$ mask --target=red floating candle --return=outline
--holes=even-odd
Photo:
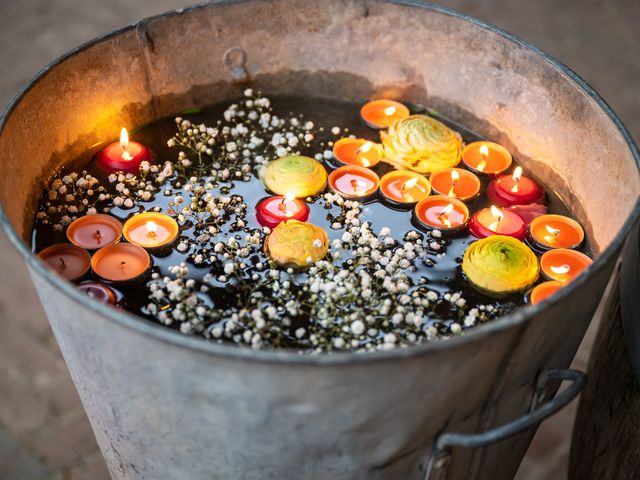
[[[380,180],[376,173],[369,169],[359,166],[347,165],[334,170],[329,176],[329,184],[332,190],[346,198],[356,199],[370,196],[376,192],[378,188]]]
[[[512,156],[510,152],[502,146],[493,142],[480,141],[473,142],[465,146],[462,152],[462,160],[469,169],[476,172],[491,175],[496,175],[501,173],[508,169],[512,162]]]
[[[105,303],[113,305],[117,305],[117,297],[115,292],[109,287],[103,284],[96,282],[84,282],[77,286],[82,291],[90,297],[99,301]]]
[[[561,281],[566,283],[571,281],[579,275],[585,269],[592,264],[592,259],[583,253],[573,250],[563,248],[550,250],[544,253],[540,260],[541,270],[545,277],[551,280]]]
[[[297,198],[292,194],[287,194],[283,196],[274,196],[263,199],[256,206],[256,214],[258,222],[263,226],[272,229],[281,223],[285,221],[293,219],[302,222],[306,222],[309,216],[309,208],[305,202]]]
[[[537,304],[541,302],[549,297],[555,293],[565,285],[563,282],[555,281],[548,281],[539,284],[533,288],[530,294],[530,300],[531,304]]]
[[[49,267],[68,280],[75,280],[86,274],[90,267],[91,257],[89,253],[84,249],[72,244],[63,243],[61,244],[55,244],[48,247],[38,253],[38,257],[46,263]]]
[[[119,243],[107,246],[97,251],[91,259],[91,267],[94,273],[105,280],[115,282],[120,282],[133,280],[143,275],[150,268],[151,262],[149,254],[141,247],[127,243]]]
[[[512,175],[503,175],[491,181],[487,189],[487,196],[492,203],[502,207],[517,205],[524,205],[534,203],[541,203],[544,198],[544,192],[532,179],[522,176],[522,168],[518,165]]]
[[[436,229],[449,231],[461,229],[465,226],[469,217],[469,211],[465,204],[458,200],[447,196],[439,195],[427,197],[417,203],[415,210],[415,214],[420,223],[424,226],[431,229]]]
[[[97,154],[96,161],[99,166],[108,172],[121,171],[132,173],[138,173],[140,164],[144,161],[153,162],[154,158],[153,152],[145,146],[135,141],[129,141],[128,134],[126,128],[122,128],[119,142],[115,142],[110,144]]]
[[[383,99],[370,101],[361,108],[360,113],[362,120],[370,127],[376,129],[383,129],[387,128],[396,121],[406,118],[410,115],[409,109],[401,103],[393,100]]]
[[[112,216],[103,214],[97,214],[93,215],[88,215],[75,219],[69,226],[66,233],[68,240],[75,245],[90,250],[95,250],[113,243],[120,241],[122,234],[122,225],[119,220]]]
[[[433,190],[439,194],[457,198],[463,201],[475,198],[479,193],[481,185],[479,178],[473,173],[463,169],[455,168],[449,168],[432,174],[429,179]]]
[[[578,222],[568,217],[554,214],[547,214],[535,218],[531,223],[529,229],[529,235],[534,244],[545,250],[553,248],[567,248],[572,249],[581,245],[584,239],[584,231]]]
[[[526,238],[526,231],[524,222],[520,216],[508,210],[500,209],[492,205],[490,208],[485,208],[478,211],[472,216],[469,222],[469,230],[471,234],[478,238],[483,238],[496,234],[501,235],[510,236],[522,241]]]
[[[427,178],[422,175],[412,171],[406,170],[392,170],[380,179],[380,190],[386,198],[395,203],[410,204],[415,203],[430,195],[431,187]]]
[[[361,166],[369,168],[374,166],[379,163],[382,158],[382,151],[381,146],[365,139],[343,138],[334,143],[333,150],[334,157],[343,164]]]

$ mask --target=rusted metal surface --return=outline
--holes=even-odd
[[[440,432],[483,432],[528,413],[541,370],[568,367],[610,276],[625,236],[638,217],[638,153],[626,132],[598,96],[569,71],[521,41],[465,16],[415,2],[324,0],[314,2],[277,0],[216,2],[146,20],[93,41],[53,64],[23,89],[4,114],[0,139],[2,221],[25,258],[113,478],[416,479],[423,477],[426,460]],[[272,94],[291,92],[354,99],[386,95],[422,103],[511,149],[522,163],[573,206],[600,255],[590,270],[544,305],[524,309],[447,342],[396,351],[362,355],[303,356],[285,352],[259,352],[187,337],[92,301],[48,271],[30,254],[25,244],[44,180],[50,172],[89,147],[115,138],[122,125],[133,128],[156,118],[228,98],[240,81]],[[533,434],[532,430],[485,449],[454,449],[446,478],[511,478]]]

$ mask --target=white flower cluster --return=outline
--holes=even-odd
[[[108,180],[115,190],[112,200],[114,206],[126,209],[130,209],[137,205],[138,201],[147,202],[152,201],[158,185],[164,184],[165,180],[173,175],[173,168],[171,162],[165,162],[164,166],[152,165],[148,161],[143,161],[140,166],[140,171],[139,175],[119,172],[110,174]]]

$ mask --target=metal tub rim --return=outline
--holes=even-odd
[[[40,275],[63,295],[67,296],[88,309],[136,332],[179,347],[197,351],[214,356],[224,356],[246,361],[297,364],[318,366],[376,362],[414,357],[480,340],[495,333],[518,325],[533,319],[547,309],[563,301],[590,281],[593,276],[611,261],[613,256],[622,246],[631,229],[640,220],[640,198],[638,198],[626,220],[609,245],[594,259],[594,263],[586,272],[557,293],[546,302],[522,307],[509,314],[473,328],[461,335],[445,340],[386,351],[359,353],[348,352],[316,355],[299,353],[292,350],[256,350],[246,347],[214,342],[199,337],[189,336],[143,319],[124,310],[107,307],[85,295],[70,282],[61,281],[60,277],[38,260],[14,229],[0,204],[0,222],[9,239],[24,259],[30,269]],[[383,2],[399,4],[406,7],[428,9],[466,21],[498,35],[534,53],[564,75],[599,105],[617,128],[631,152],[640,174],[640,152],[621,121],[605,101],[590,85],[571,69],[547,53],[524,40],[498,27],[457,11],[442,6],[415,0],[383,0]],[[213,0],[153,16],[100,35],[63,54],[42,69],[23,85],[5,107],[0,118],[0,134],[4,129],[5,123],[25,94],[54,68],[61,63],[92,46],[158,18],[174,16],[200,9],[249,2],[254,0]]]

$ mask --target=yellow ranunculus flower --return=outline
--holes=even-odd
[[[315,159],[304,156],[286,156],[267,163],[260,173],[260,175],[266,187],[271,191],[279,195],[292,194],[297,198],[301,198],[315,195],[320,192],[325,188],[327,181],[327,174],[323,165]]]
[[[328,253],[328,236],[322,228],[311,224],[294,220],[289,220],[280,224],[270,233],[265,242],[265,252],[280,265],[286,267],[292,267],[305,268],[321,259]]]

